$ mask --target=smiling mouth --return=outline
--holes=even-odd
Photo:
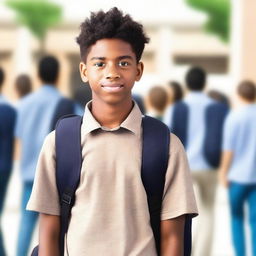
[[[100,86],[104,89],[103,90],[110,92],[116,92],[122,90],[122,88],[125,86],[118,84],[105,84],[107,85],[102,85]]]

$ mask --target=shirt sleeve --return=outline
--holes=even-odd
[[[170,150],[169,161],[166,176],[162,205],[161,220],[165,220],[177,217],[186,214],[190,214],[195,217],[198,213],[198,212],[193,189],[192,181],[189,168],[187,157],[184,149],[182,144],[178,138],[173,134],[171,134]]]
[[[224,151],[228,151],[233,150],[235,141],[235,128],[234,130],[235,125],[233,120],[233,116],[232,113],[229,115],[228,115],[225,121],[224,126],[223,138],[222,149]]]
[[[47,214],[56,215],[60,215],[59,198],[57,189],[56,185],[55,166],[55,130],[46,137],[43,145],[41,150],[37,165],[36,171],[35,178],[32,191],[29,201],[27,205],[27,210],[29,210]]]

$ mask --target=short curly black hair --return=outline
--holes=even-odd
[[[86,57],[91,46],[101,39],[110,38],[120,39],[130,44],[136,56],[136,60],[139,61],[140,60],[146,43],[148,43],[149,39],[144,32],[142,24],[135,22],[129,15],[125,15],[117,8],[115,7],[106,12],[102,11],[96,12],[92,12],[90,18],[87,18],[80,26],[81,30],[79,35],[76,40],[80,47],[80,54],[82,59],[86,58]]]

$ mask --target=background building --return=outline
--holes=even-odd
[[[183,83],[183,77],[185,72],[190,65],[198,65],[203,67],[209,72],[210,76],[208,84],[209,88],[217,88],[227,93],[231,87],[229,73],[230,49],[229,45],[220,40],[217,36],[205,33],[204,26],[208,15],[190,8],[181,0],[166,1],[162,0],[158,1],[157,7],[155,1],[137,1],[135,9],[131,2],[123,1],[104,1],[104,3],[97,1],[74,1],[71,6],[69,1],[54,1],[60,3],[63,7],[63,19],[61,23],[48,30],[45,41],[45,48],[48,53],[56,55],[61,62],[62,67],[59,85],[63,93],[67,95],[72,95],[76,89],[82,85],[79,75],[78,64],[80,60],[78,47],[75,40],[79,30],[79,25],[91,11],[101,8],[106,10],[115,5],[121,8],[124,12],[129,13],[136,19],[141,21],[145,27],[146,31],[150,38],[150,42],[146,47],[143,57],[145,64],[145,72],[140,84],[133,89],[137,92],[143,94],[154,84],[164,83],[171,79],[175,79]],[[15,99],[15,95],[13,91],[13,81],[16,75],[22,72],[31,73],[35,82],[35,86],[37,86],[36,65],[36,58],[40,45],[37,39],[25,28],[18,25],[15,20],[14,12],[9,10],[2,4],[0,7],[0,38],[2,38],[0,46],[0,63],[7,72],[7,77],[3,92],[8,95],[11,99]]]

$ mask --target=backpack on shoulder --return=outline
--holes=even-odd
[[[225,119],[227,114],[229,110],[228,105],[223,103],[215,102],[206,107],[204,122],[205,120],[205,133],[203,147],[203,152],[206,159],[209,164],[215,169],[219,166],[220,162],[221,154],[222,132]],[[179,102],[175,104],[173,112],[172,120],[170,126],[172,127],[171,132],[175,134],[181,141],[185,148],[187,147],[187,135],[189,119],[189,108],[187,104],[183,101],[179,101]]]
[[[162,199],[165,182],[165,176],[168,164],[169,155],[170,133],[168,127],[161,122],[151,117],[146,116],[142,118],[143,134],[142,160],[141,173],[141,178],[146,191],[151,225],[154,235],[157,253],[160,256],[160,248],[161,240],[160,231]],[[74,116],[65,117],[58,122],[56,126],[56,175],[57,185],[60,201],[61,209],[60,214],[61,226],[59,244],[60,251],[62,256],[64,255],[64,243],[70,217],[71,210],[75,200],[75,192],[79,184],[82,160],[81,151],[81,144],[80,131],[82,120],[82,116]],[[184,256],[191,256],[191,231],[192,219],[190,215],[186,215],[184,231]],[[38,246],[32,251],[32,256],[38,256]]]

